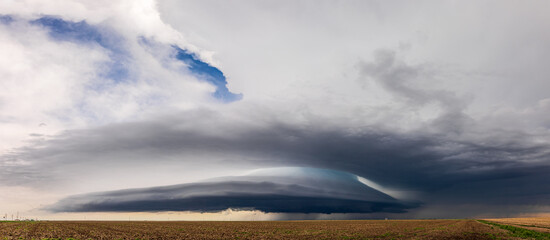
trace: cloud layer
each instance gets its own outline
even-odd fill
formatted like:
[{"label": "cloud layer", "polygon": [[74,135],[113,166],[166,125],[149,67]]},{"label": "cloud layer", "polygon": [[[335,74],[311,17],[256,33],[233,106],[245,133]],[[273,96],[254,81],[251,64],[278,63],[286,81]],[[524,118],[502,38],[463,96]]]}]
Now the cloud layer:
[{"label": "cloud layer", "polygon": [[[544,144],[528,144],[528,136],[498,133],[498,141],[486,142],[489,136],[482,140],[458,141],[441,134],[399,133],[371,129],[367,130],[345,129],[318,122],[314,125],[298,127],[279,122],[256,122],[254,127],[245,120],[230,120],[225,116],[210,112],[188,112],[185,117],[166,118],[162,121],[112,125],[90,130],[70,131],[55,139],[40,143],[40,148],[27,148],[9,157],[31,164],[4,168],[3,183],[22,184],[40,186],[52,181],[62,183],[78,178],[81,183],[112,174],[137,181],[144,176],[152,176],[150,171],[160,171],[167,179],[174,179],[206,167],[208,171],[221,173],[236,169],[248,169],[266,166],[302,166],[319,167],[350,172],[371,180],[406,198],[442,204],[451,204],[460,199],[462,203],[477,204],[506,205],[510,203],[529,206],[545,203],[547,189],[538,184],[547,182],[546,175],[549,169],[546,161],[548,149]],[[260,187],[251,187],[247,196],[252,198]],[[160,183],[161,179],[147,179],[148,184]],[[111,187],[121,188],[119,181],[111,183]],[[232,186],[220,184],[221,188]],[[146,204],[152,208],[153,201]]]},{"label": "cloud layer", "polygon": [[220,178],[202,182],[161,187],[103,192],[74,196],[63,199],[47,209],[54,211],[63,212],[111,212],[170,211],[221,211],[226,209],[249,210],[259,210],[265,212],[294,213],[361,213],[384,212],[403,212],[408,208],[416,207],[418,203],[408,203],[397,200],[358,181],[357,176],[342,172],[318,169],[304,168],[277,168],[257,171],[251,176],[232,177]]}]

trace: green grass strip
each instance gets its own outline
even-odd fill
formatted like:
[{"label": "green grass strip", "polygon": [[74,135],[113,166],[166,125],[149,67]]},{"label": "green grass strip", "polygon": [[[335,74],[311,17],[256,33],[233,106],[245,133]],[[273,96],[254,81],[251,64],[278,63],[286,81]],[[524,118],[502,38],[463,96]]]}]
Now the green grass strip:
[{"label": "green grass strip", "polygon": [[550,233],[537,232],[537,231],[527,229],[513,226],[500,224],[487,221],[483,220],[478,220],[479,222],[491,225],[507,230],[511,232],[512,236],[516,237],[532,239],[550,239]]}]

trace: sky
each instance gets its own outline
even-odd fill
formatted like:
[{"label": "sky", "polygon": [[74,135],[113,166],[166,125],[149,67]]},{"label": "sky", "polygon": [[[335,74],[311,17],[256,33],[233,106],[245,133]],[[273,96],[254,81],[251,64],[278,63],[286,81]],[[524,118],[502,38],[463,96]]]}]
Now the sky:
[{"label": "sky", "polygon": [[0,216],[44,219],[181,220],[245,220],[504,217],[550,215],[550,59],[550,2],[540,1],[304,1],[140,0],[100,1],[68,0],[0,0]]}]

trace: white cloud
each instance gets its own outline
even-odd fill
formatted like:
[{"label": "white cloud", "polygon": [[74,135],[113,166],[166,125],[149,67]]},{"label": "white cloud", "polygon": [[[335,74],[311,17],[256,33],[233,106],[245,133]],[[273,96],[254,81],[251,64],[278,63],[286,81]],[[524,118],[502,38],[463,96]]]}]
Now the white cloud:
[{"label": "white cloud", "polygon": [[[391,108],[390,113],[411,113],[408,105],[406,109],[398,107],[400,103],[374,84],[369,83],[360,87],[354,80],[354,67],[359,61],[370,62],[374,52],[380,49],[394,50],[400,59],[412,66],[420,66],[427,75],[409,81],[413,87],[448,91],[469,99],[465,112],[475,119],[482,118],[501,108],[514,107],[527,108],[548,97],[547,93],[549,72],[546,66],[550,49],[546,43],[550,40],[550,20],[546,13],[548,2],[489,1],[464,4],[451,1],[425,1],[410,3],[381,1],[356,1],[337,3],[329,1],[267,2],[248,1],[237,4],[221,1],[185,1],[161,0],[159,6],[162,19],[183,34],[192,42],[202,47],[215,50],[221,66],[229,77],[229,88],[246,94],[246,99],[274,104],[290,101],[317,114],[332,112],[368,111],[370,115],[379,115],[379,108]],[[401,116],[414,121],[413,126],[417,126],[429,117]],[[434,115],[433,111],[427,111],[426,115]],[[395,127],[404,124],[400,121]]]},{"label": "white cloud", "polygon": [[[33,133],[52,134],[61,129],[78,127],[83,125],[79,118],[70,113],[74,110],[74,100],[80,96],[76,95],[82,91],[83,84],[93,79],[97,68],[100,63],[108,59],[106,52],[96,46],[82,46],[69,42],[55,42],[50,40],[47,33],[44,29],[24,23],[17,22],[8,26],[0,24],[0,38],[2,55],[0,57],[0,74],[4,91],[0,92],[0,107],[3,137],[2,136],[0,148],[4,150],[16,142],[26,138],[28,134]],[[47,125],[40,126],[41,122]]]},{"label": "white cloud", "polygon": [[[12,18],[13,22],[0,25],[1,57],[0,74],[4,90],[0,95],[0,127],[4,135],[0,142],[0,151],[5,152],[14,147],[21,146],[31,133],[50,135],[63,130],[120,121],[135,120],[155,113],[192,108],[210,101],[207,95],[215,89],[209,84],[199,81],[188,72],[184,72],[185,66],[171,57],[173,49],[169,45],[174,44],[201,52],[196,48],[185,43],[179,33],[162,23],[156,10],[154,1],[89,2],[85,1],[42,2],[38,1],[9,1],[1,3],[0,14],[6,14]],[[66,21],[85,21],[104,34],[114,34],[113,41],[120,41],[117,46],[121,51],[115,53],[95,42],[82,42],[71,40],[56,39],[48,34],[51,29],[28,22],[43,16],[51,16],[61,18]],[[120,64],[129,70],[129,78],[119,82],[104,75],[112,65],[116,63],[116,58],[123,58]],[[148,40],[151,44],[141,42],[142,37]]]}]

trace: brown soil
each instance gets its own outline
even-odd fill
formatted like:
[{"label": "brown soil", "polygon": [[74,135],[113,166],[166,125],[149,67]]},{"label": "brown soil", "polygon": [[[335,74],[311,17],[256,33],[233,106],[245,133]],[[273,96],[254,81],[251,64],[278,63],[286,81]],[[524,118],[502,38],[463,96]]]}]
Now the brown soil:
[{"label": "brown soil", "polygon": [[47,238],[74,239],[515,239],[508,235],[507,231],[492,227],[473,220],[360,220],[356,221],[279,221],[257,222],[148,222],[64,221],[16,222],[0,222],[0,239],[43,239]]}]

